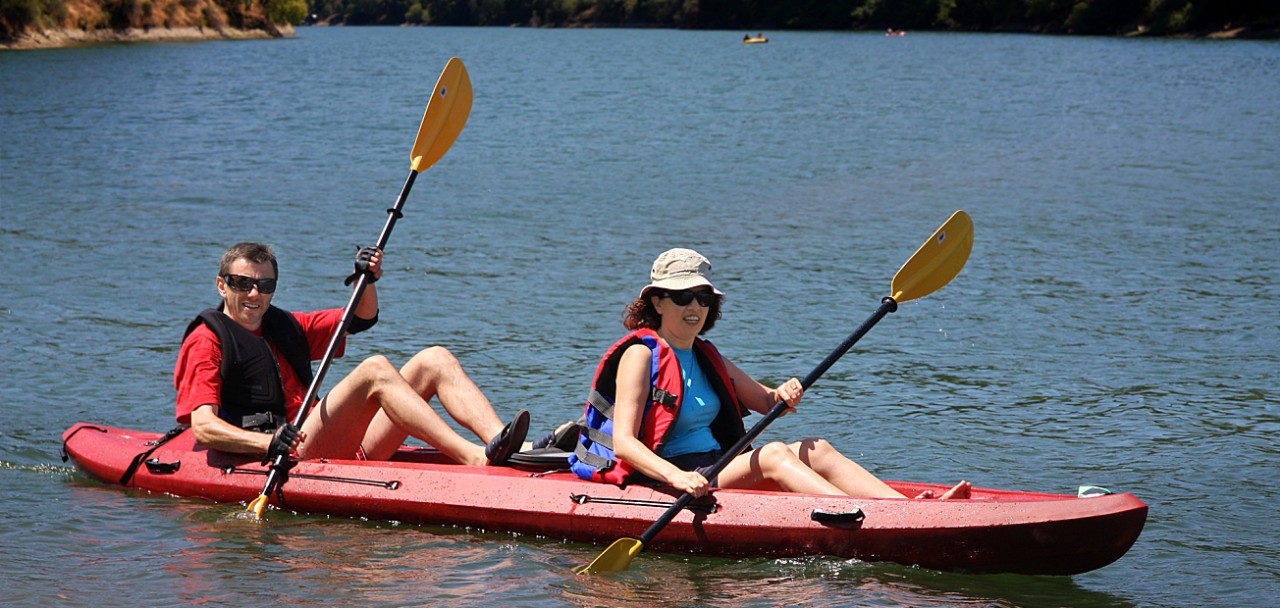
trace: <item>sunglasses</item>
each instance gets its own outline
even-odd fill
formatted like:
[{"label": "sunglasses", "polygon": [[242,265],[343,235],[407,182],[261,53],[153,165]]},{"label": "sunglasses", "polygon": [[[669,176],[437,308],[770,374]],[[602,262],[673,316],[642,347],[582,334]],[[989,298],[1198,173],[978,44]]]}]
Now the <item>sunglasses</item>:
[{"label": "sunglasses", "polygon": [[711,291],[702,291],[680,290],[678,291],[666,291],[663,296],[668,298],[675,304],[679,306],[684,306],[696,299],[699,305],[705,307],[709,307],[716,302],[717,296]]},{"label": "sunglasses", "polygon": [[227,286],[236,291],[248,293],[256,286],[260,294],[271,294],[276,290],[277,282],[277,278],[263,278],[257,279],[240,275],[230,274],[221,276]]}]

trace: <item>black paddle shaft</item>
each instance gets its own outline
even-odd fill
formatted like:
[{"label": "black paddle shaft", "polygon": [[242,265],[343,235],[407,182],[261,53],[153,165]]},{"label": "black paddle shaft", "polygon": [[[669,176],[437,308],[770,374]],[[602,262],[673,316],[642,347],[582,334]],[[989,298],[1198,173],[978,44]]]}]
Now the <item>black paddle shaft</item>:
[{"label": "black paddle shaft", "polygon": [[[876,311],[858,328],[851,334],[802,380],[802,387],[807,390],[838,360],[877,323],[885,316],[897,310],[897,302],[891,297],[885,297]],[[787,410],[785,401],[778,401],[768,413],[728,450],[724,452],[722,456],[706,473],[707,479],[713,479],[739,454],[762,433],[764,429]],[[683,509],[695,498],[692,494],[684,493],[671,507],[642,534],[639,540],[646,545]]]},{"label": "black paddle shaft", "polygon": [[[354,310],[359,303],[368,284],[368,275],[362,272],[356,280],[350,298],[342,313],[339,325],[332,336],[323,357],[293,422],[294,426],[301,426],[311,407],[317,400],[320,387],[336,353],[338,347],[354,316]],[[393,208],[387,209],[388,217],[376,244],[379,251],[384,250],[397,220],[403,216],[402,209],[418,174],[411,170],[405,182]],[[280,473],[287,455],[281,453],[273,460],[262,495],[268,496],[273,492],[282,480]]]}]

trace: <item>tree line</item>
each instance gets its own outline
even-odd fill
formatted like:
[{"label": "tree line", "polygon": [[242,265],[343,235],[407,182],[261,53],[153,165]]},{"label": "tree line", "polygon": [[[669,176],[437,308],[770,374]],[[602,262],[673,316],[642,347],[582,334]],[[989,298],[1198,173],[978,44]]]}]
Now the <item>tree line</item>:
[{"label": "tree line", "polygon": [[1028,32],[1097,35],[1204,35],[1241,28],[1245,35],[1275,37],[1280,30],[1280,0],[1235,0],[0,0],[0,38],[11,38],[29,29],[163,27],[271,27],[271,23],[321,22],[354,25],[445,25],[559,27],[659,27],[753,31],[774,30],[860,30],[889,28],[919,30]]},{"label": "tree line", "polygon": [[0,0],[0,41],[12,40],[27,32],[65,29],[86,31],[193,27],[217,30],[228,28],[274,32],[276,24],[299,24],[309,15],[306,0]]},{"label": "tree line", "polygon": [[1273,35],[1280,27],[1280,2],[1251,0],[308,0],[312,20],[353,25],[444,25],[562,27],[669,27],[693,29],[788,30],[858,30],[883,28],[960,31],[1002,31],[1104,35],[1139,33],[1154,35],[1201,35],[1241,27],[1262,35]]}]

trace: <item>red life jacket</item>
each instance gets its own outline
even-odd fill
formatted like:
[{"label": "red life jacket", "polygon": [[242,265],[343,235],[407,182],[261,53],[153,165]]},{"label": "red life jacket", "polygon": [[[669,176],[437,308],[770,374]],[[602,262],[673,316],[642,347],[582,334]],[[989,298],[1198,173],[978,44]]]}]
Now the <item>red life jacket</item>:
[{"label": "red life jacket", "polygon": [[[623,337],[608,349],[599,363],[585,409],[585,423],[573,455],[569,459],[571,470],[581,478],[622,485],[636,470],[615,456],[613,449],[613,406],[616,399],[617,370],[623,354],[631,345],[643,344],[652,351],[650,367],[651,392],[639,430],[639,440],[656,453],[660,453],[679,414],[684,386],[681,368],[674,352],[653,330],[645,328],[635,331]],[[725,362],[711,342],[695,338],[693,353],[721,401],[721,408],[710,428],[722,449],[727,449],[746,433],[741,417],[747,413],[739,402]]]}]

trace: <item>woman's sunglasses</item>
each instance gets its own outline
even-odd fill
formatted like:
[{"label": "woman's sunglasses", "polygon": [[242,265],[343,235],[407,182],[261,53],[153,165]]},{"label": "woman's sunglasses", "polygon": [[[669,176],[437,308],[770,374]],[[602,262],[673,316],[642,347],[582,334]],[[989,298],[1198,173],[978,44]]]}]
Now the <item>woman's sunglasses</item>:
[{"label": "woman's sunglasses", "polygon": [[702,291],[680,290],[678,291],[666,291],[664,296],[668,298],[678,306],[686,306],[696,298],[698,304],[704,307],[709,307],[716,301],[717,295],[711,291]]},{"label": "woman's sunglasses", "polygon": [[260,294],[271,294],[276,290],[277,282],[277,278],[263,278],[257,279],[240,275],[230,274],[222,275],[222,278],[227,285],[235,291],[248,293],[256,286]]}]

